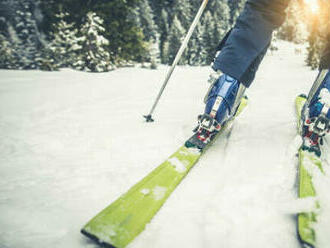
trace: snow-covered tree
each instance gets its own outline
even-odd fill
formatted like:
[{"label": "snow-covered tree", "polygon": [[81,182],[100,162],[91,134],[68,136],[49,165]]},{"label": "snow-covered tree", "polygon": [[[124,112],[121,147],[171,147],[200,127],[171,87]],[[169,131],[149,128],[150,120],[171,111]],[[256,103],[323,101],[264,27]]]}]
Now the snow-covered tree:
[{"label": "snow-covered tree", "polygon": [[317,37],[313,35],[311,35],[308,40],[309,44],[308,49],[307,47],[308,53],[308,57],[307,55],[306,61],[307,65],[311,67],[313,69],[317,69],[320,61],[320,44]]},{"label": "snow-covered tree", "polygon": [[156,69],[158,64],[160,63],[161,59],[160,54],[159,39],[159,35],[157,35],[156,40],[151,42],[150,44],[149,53],[150,55],[151,69]]},{"label": "snow-covered tree", "polygon": [[[172,63],[173,62],[178,51],[181,45],[185,35],[185,30],[181,24],[178,18],[175,16],[173,22],[169,31],[167,48],[167,54],[165,54],[168,58],[168,63]],[[181,60],[180,60],[179,64],[185,64],[186,62],[186,51],[182,56]]]},{"label": "snow-covered tree", "polygon": [[231,23],[234,24],[238,16],[239,16],[243,9],[245,4],[246,0],[229,0],[228,2],[230,10],[231,10]]},{"label": "snow-covered tree", "polygon": [[311,6],[306,6],[305,11],[304,19],[307,24],[307,28],[309,32],[308,39],[308,45],[307,49],[308,55],[306,59],[306,63],[313,69],[318,68],[320,61],[322,52],[329,41],[330,35],[329,36],[330,26],[329,21],[330,15],[329,11],[330,7],[329,1],[318,1],[319,8],[311,8]]},{"label": "snow-covered tree", "polygon": [[33,5],[31,1],[25,0],[19,1],[19,8],[16,12],[14,20],[14,25],[15,35],[17,39],[13,40],[15,44],[15,49],[17,53],[17,59],[18,63],[14,66],[17,68],[26,69],[34,69],[38,67],[38,59],[40,59],[40,54],[39,49],[41,48],[41,44],[39,38],[40,35],[38,29],[36,22],[32,15]]},{"label": "snow-covered tree", "polygon": [[214,30],[214,38],[216,43],[219,43],[220,41],[226,33],[230,28],[230,9],[228,5],[227,1],[214,1],[210,3],[211,7],[214,11],[212,15],[213,17],[215,29]]},{"label": "snow-covered tree", "polygon": [[109,42],[102,34],[105,30],[103,26],[103,20],[94,13],[93,12],[89,12],[86,17],[86,21],[82,27],[81,30],[82,35],[81,40],[81,48],[79,51],[79,55],[78,60],[74,63],[74,67],[81,70],[88,70],[94,72],[102,72],[112,70],[113,66],[110,61],[110,55],[105,46],[109,45]]},{"label": "snow-covered tree", "polygon": [[165,63],[164,64],[168,63],[168,58],[167,56],[168,54],[165,48],[166,48],[165,45],[169,31],[168,16],[167,12],[163,9],[161,12],[160,24],[159,25],[160,34],[159,43],[160,51],[161,63]]},{"label": "snow-covered tree", "polygon": [[142,30],[144,35],[144,39],[147,41],[155,41],[157,37],[157,27],[154,21],[154,16],[151,8],[148,2],[148,0],[140,0],[138,4],[137,9],[138,18],[137,22],[139,26]]},{"label": "snow-covered tree", "polygon": [[162,52],[162,61],[160,61],[164,64],[169,64],[174,61],[170,61],[169,56],[169,50],[170,46],[168,41],[166,41],[163,43]]},{"label": "snow-covered tree", "polygon": [[[215,49],[230,27],[231,18],[227,0],[221,0],[217,1],[210,1],[204,14],[201,19],[201,23],[194,32],[187,48],[188,52],[184,54],[181,63],[198,64],[209,64],[212,60],[215,53]],[[161,24],[159,27],[161,54],[161,60],[164,64],[169,62],[173,59],[166,57],[172,48],[169,42],[170,38],[169,37],[171,32],[173,37],[173,25],[175,28],[174,20],[176,16],[183,28],[181,33],[185,35],[193,20],[195,15],[200,7],[202,1],[198,0],[184,1],[175,0],[173,1],[169,1],[171,8],[162,10],[162,16],[157,19],[166,20],[157,22]],[[245,1],[241,0],[236,5],[242,6]],[[171,23],[170,27],[171,31],[168,31],[167,23]],[[202,39],[201,37],[206,37]]]},{"label": "snow-covered tree", "polygon": [[[3,17],[1,11],[0,14],[0,34],[5,35],[6,35],[7,27],[7,21],[5,17]],[[1,8],[1,4],[0,6]]]},{"label": "snow-covered tree", "polygon": [[[214,57],[216,50],[217,46],[228,30],[230,26],[230,10],[226,0],[222,1],[211,1],[200,22],[193,34],[188,49],[189,49],[188,56],[189,64],[198,65],[203,65],[210,64]],[[199,0],[192,5],[196,7],[194,8],[199,8],[200,4]]]},{"label": "snow-covered tree", "polygon": [[210,12],[208,10],[205,14],[204,21],[203,19],[204,32],[203,37],[205,48],[207,54],[206,61],[207,59],[207,63],[211,63],[211,62],[214,57],[216,50],[216,48],[219,43],[220,39],[219,38],[221,37],[215,37],[215,30],[216,32],[215,22]]},{"label": "snow-covered tree", "polygon": [[215,24],[218,24],[219,26],[218,28],[224,31],[226,31],[229,29],[230,25],[230,8],[229,8],[227,0],[224,0],[220,1],[211,1],[209,10],[212,15],[214,18]]},{"label": "snow-covered tree", "polygon": [[17,62],[15,60],[15,53],[12,45],[10,42],[4,35],[0,34],[0,68],[7,69],[12,69]]},{"label": "snow-covered tree", "polygon": [[54,71],[59,69],[61,65],[64,65],[61,63],[59,63],[56,61],[55,60],[57,56],[56,55],[50,44],[47,44],[41,49],[40,54],[41,52],[41,57],[38,61],[38,68],[41,70],[50,71]]},{"label": "snow-covered tree", "polygon": [[77,50],[81,49],[81,46],[79,44],[80,39],[78,36],[78,30],[74,27],[74,23],[66,23],[65,18],[69,17],[69,13],[61,13],[56,16],[59,18],[59,22],[55,24],[53,38],[49,45],[49,51],[46,47],[45,52],[47,55],[46,61],[50,59],[49,57],[52,52],[54,61],[59,67],[67,67],[72,65],[76,61]]},{"label": "snow-covered tree", "polygon": [[180,22],[182,26],[185,30],[188,30],[191,24],[193,16],[192,13],[191,4],[189,0],[174,0],[172,5],[171,12],[170,12],[173,19],[172,19],[174,22],[174,17],[178,17],[177,18]]},{"label": "snow-covered tree", "polygon": [[306,59],[306,61],[307,65],[311,67],[312,69],[316,69],[318,67],[320,60],[320,56],[322,48],[322,41],[320,40],[319,31],[319,24],[320,24],[319,20],[315,15],[315,17],[311,26],[310,27],[310,33],[308,39],[308,43],[309,45],[307,49],[308,51],[308,55]]},{"label": "snow-covered tree", "polygon": [[147,48],[145,53],[141,57],[141,63],[147,62],[151,62],[153,68],[156,68],[159,61],[160,53],[158,28],[154,20],[154,16],[151,8],[149,4],[148,0],[140,0],[137,5],[137,8],[133,10],[133,15],[134,21],[137,25],[142,31]]},{"label": "snow-covered tree", "polygon": [[307,37],[306,27],[305,27],[303,19],[304,19],[304,14],[302,6],[299,5],[299,2],[295,1],[291,1],[290,5],[289,6],[286,11],[287,18],[283,24],[280,28],[277,33],[278,38],[285,40],[291,41],[297,43],[301,43],[305,41]]},{"label": "snow-covered tree", "polygon": [[188,54],[187,58],[189,66],[190,65],[205,65],[207,60],[207,54],[204,39],[205,27],[200,22],[197,26],[195,31],[192,37],[188,47]]}]

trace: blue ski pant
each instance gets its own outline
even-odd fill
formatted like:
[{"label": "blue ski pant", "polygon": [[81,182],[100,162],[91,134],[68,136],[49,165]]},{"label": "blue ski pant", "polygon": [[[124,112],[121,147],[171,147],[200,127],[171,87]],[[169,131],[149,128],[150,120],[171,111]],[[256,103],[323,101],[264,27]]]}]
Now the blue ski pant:
[{"label": "blue ski pant", "polygon": [[[221,71],[237,79],[247,87],[250,86],[255,76],[257,70],[270,44],[272,38],[272,34],[275,29],[281,26],[284,21],[286,16],[285,11],[290,1],[291,0],[247,0],[245,7],[237,20],[234,27],[230,30],[221,42],[219,46],[220,53],[216,57],[213,64],[213,69]],[[322,68],[330,68],[330,34],[329,34],[327,47],[323,54],[320,66]]]}]

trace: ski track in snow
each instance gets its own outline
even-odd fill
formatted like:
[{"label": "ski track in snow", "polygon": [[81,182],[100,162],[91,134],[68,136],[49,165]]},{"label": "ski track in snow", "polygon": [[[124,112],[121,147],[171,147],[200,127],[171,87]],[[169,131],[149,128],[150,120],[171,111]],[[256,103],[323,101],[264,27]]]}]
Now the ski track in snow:
[{"label": "ski track in snow", "polygon": [[[204,108],[202,100],[207,89],[208,67],[177,67],[155,113],[156,122],[147,124],[143,122],[142,115],[147,113],[159,89],[167,68],[162,66],[157,71],[137,68],[123,68],[112,72],[99,74],[79,72],[66,69],[59,72],[17,71],[1,70],[0,93],[0,220],[0,248],[71,247],[97,248],[97,246],[79,233],[81,227],[91,218],[167,158],[190,136],[198,115]],[[180,248],[184,247],[197,248],[244,248],[249,247],[260,248],[299,247],[296,235],[295,213],[313,208],[314,199],[299,200],[296,196],[296,182],[297,162],[295,155],[300,142],[296,134],[294,100],[297,95],[308,91],[317,73],[304,66],[304,55],[295,53],[295,46],[285,42],[279,42],[279,51],[267,55],[248,94],[250,99],[248,107],[235,122],[228,138],[218,139],[174,192],[143,233],[130,244],[128,248]],[[329,236],[330,200],[328,192],[330,179],[323,175],[318,175],[319,200],[323,209],[321,214],[323,218],[318,224],[320,248],[326,248],[330,241]],[[327,164],[325,171],[330,172]]]}]

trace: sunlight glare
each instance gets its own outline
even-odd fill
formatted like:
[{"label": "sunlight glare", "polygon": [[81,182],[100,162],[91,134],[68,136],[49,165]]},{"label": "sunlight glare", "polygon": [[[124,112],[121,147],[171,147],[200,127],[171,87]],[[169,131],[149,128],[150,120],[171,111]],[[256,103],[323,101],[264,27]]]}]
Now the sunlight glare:
[{"label": "sunlight glare", "polygon": [[310,9],[312,13],[316,14],[319,10],[320,6],[319,5],[318,0],[305,0],[305,2],[308,6]]}]

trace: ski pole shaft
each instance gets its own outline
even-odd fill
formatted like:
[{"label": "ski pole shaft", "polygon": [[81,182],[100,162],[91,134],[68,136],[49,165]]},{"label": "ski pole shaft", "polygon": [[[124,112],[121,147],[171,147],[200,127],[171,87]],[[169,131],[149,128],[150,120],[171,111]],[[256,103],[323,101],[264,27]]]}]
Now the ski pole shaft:
[{"label": "ski pole shaft", "polygon": [[328,71],[328,69],[324,69],[320,71],[310,91],[307,100],[307,105],[308,107],[311,102],[311,101],[315,94],[318,90],[319,88],[326,76]]},{"label": "ski pole shaft", "polygon": [[187,46],[192,34],[195,29],[206,6],[208,2],[208,0],[203,0],[203,1],[200,8],[195,17],[193,22],[190,27],[188,32],[183,42],[182,43],[180,48],[176,55],[176,56],[169,70],[166,75],[165,79],[160,90],[152,107],[148,115],[144,116],[145,117],[147,122],[153,122],[152,115],[157,105],[166,86],[172,74],[182,55],[184,51]]}]

